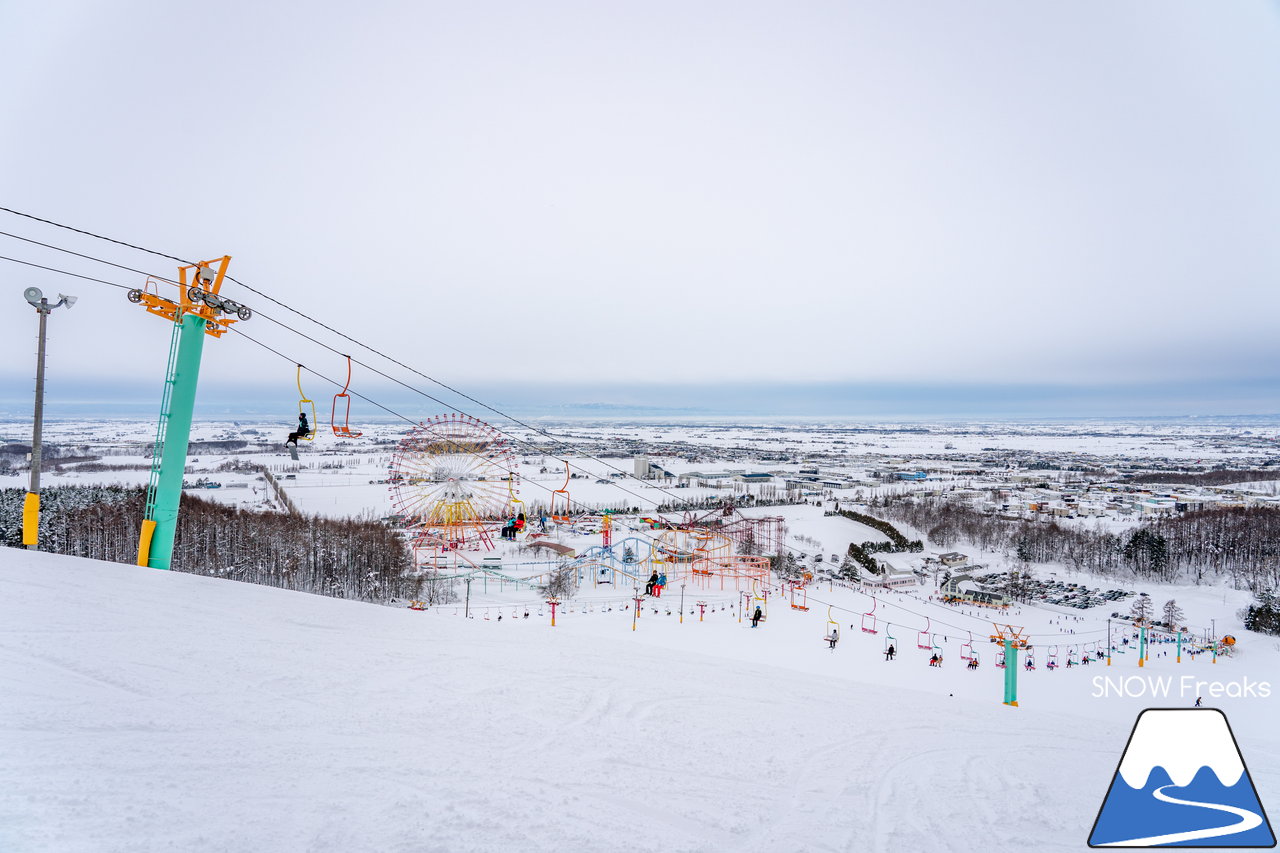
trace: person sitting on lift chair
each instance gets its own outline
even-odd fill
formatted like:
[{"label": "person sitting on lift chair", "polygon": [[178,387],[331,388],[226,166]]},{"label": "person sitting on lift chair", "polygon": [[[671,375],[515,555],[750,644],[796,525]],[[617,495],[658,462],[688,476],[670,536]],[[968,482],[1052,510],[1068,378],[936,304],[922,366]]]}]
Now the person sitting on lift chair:
[{"label": "person sitting on lift chair", "polygon": [[292,444],[296,445],[299,439],[305,438],[311,433],[306,413],[303,412],[299,414],[299,423],[296,431],[290,433],[285,444]]}]

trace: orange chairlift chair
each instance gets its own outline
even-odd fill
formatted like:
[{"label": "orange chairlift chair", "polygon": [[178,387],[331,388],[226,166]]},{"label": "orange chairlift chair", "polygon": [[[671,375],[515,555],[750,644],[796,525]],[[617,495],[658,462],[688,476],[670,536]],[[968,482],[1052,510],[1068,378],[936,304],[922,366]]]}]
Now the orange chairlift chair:
[{"label": "orange chairlift chair", "polygon": [[[352,430],[349,423],[351,396],[348,391],[350,385],[352,369],[352,358],[347,354],[347,378],[342,391],[335,395],[331,410],[331,426],[335,436],[353,438],[362,436],[362,432]],[[345,403],[344,414],[344,423],[340,427],[336,422],[336,409],[339,399],[343,399]]]}]

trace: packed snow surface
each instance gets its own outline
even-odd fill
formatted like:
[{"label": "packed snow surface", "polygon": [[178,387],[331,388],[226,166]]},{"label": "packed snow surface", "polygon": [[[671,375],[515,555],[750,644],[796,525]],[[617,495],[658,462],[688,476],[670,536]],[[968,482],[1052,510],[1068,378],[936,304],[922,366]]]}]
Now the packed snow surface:
[{"label": "packed snow surface", "polygon": [[[1224,680],[1274,677],[1275,645],[1249,634],[1237,660],[1176,666],[1160,657],[1145,672],[1129,662],[1023,675],[1021,708],[1000,705],[1002,677],[986,644],[983,667],[967,672],[951,654],[943,668],[930,667],[910,628],[897,628],[900,658],[889,664],[880,653],[884,637],[849,628],[857,594],[836,589],[820,593],[844,633],[836,649],[826,648],[827,607],[798,611],[777,600],[756,630],[721,603],[680,623],[672,588],[636,621],[624,610],[562,611],[553,629],[548,614],[506,606],[504,621],[457,617],[453,606],[421,612],[331,599],[185,574],[0,548],[0,850],[7,851],[664,851],[1081,851],[1139,710],[1151,704],[1190,704],[1189,700],[1094,698],[1092,676],[1186,675]],[[1273,733],[1274,697],[1213,700],[1228,713],[1264,805],[1280,795],[1280,744]],[[1027,611],[1024,622],[1056,615]]]}]

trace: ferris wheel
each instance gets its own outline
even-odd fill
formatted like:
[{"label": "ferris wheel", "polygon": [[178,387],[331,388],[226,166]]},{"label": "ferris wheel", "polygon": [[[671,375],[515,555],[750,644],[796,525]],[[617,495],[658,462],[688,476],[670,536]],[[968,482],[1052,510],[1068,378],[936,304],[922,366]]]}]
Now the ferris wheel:
[{"label": "ferris wheel", "polygon": [[495,428],[469,415],[447,414],[431,418],[410,429],[393,454],[388,477],[392,503],[407,525],[445,549],[479,545],[492,546],[484,526],[508,512],[515,496],[514,485],[518,480],[515,455],[509,442]]}]

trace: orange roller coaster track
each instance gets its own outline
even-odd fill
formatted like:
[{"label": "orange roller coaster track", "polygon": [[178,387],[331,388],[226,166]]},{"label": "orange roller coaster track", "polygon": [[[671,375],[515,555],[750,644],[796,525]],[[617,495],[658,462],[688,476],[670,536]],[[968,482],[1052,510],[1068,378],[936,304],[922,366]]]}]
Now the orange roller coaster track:
[{"label": "orange roller coaster track", "polygon": [[702,588],[709,588],[718,583],[718,589],[725,590],[731,583],[734,590],[750,589],[754,583],[767,584],[769,580],[770,562],[769,557],[748,555],[724,555],[697,559],[688,564],[673,564],[673,569],[682,574],[683,566],[688,566],[688,577],[693,584]]}]

